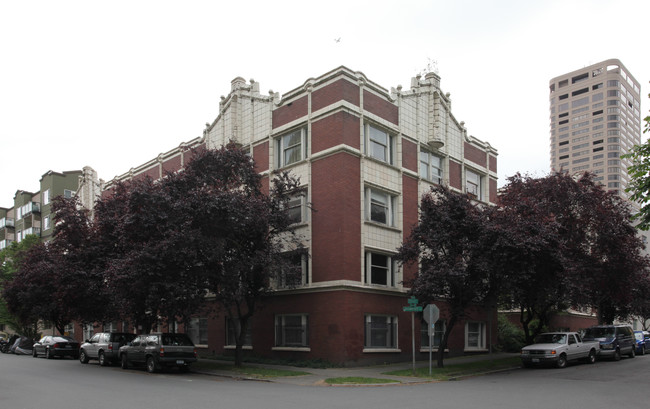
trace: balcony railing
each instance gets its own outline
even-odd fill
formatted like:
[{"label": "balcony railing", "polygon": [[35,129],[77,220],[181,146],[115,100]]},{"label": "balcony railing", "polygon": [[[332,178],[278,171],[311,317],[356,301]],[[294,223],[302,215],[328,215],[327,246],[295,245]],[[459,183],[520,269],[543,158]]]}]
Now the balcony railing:
[{"label": "balcony railing", "polygon": [[25,229],[22,233],[22,238],[24,238],[28,235],[32,234],[36,235],[40,237],[41,233],[41,228],[35,227],[30,227],[32,228]]},{"label": "balcony railing", "polygon": [[9,227],[13,228],[14,226],[14,219],[12,218],[5,218],[7,217],[0,219],[0,229],[7,227]]}]

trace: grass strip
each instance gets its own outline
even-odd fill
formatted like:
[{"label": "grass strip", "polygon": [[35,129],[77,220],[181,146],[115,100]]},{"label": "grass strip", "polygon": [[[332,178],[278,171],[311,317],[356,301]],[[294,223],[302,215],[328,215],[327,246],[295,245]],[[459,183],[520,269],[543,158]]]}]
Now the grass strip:
[{"label": "grass strip", "polygon": [[[463,376],[469,376],[478,375],[493,371],[511,368],[519,366],[521,362],[519,357],[509,357],[505,358],[495,359],[464,363],[454,364],[452,360],[448,361],[443,368],[438,368],[433,364],[431,376],[429,373],[429,367],[416,367],[415,376],[418,377],[436,380],[447,380]],[[412,369],[391,371],[382,374],[390,376],[401,376],[410,377],[414,376]]]},{"label": "grass strip", "polygon": [[234,364],[222,363],[206,360],[200,360],[192,365],[192,368],[202,370],[226,371],[257,378],[268,378],[283,377],[309,375],[308,372],[263,367],[253,366],[246,366],[236,367]]},{"label": "grass strip", "polygon": [[337,385],[353,384],[357,385],[362,384],[378,384],[397,383],[401,382],[396,380],[390,379],[377,378],[357,377],[339,377],[337,378],[327,378],[324,382],[328,384]]}]

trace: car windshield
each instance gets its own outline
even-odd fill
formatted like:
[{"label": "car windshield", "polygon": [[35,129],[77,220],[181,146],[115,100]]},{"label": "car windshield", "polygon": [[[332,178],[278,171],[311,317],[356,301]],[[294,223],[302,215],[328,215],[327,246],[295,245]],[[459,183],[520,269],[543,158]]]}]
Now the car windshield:
[{"label": "car windshield", "polygon": [[566,334],[561,334],[549,333],[547,334],[543,334],[539,335],[536,339],[536,343],[543,344],[548,344],[552,343],[557,344],[565,344],[566,342]]},{"label": "car windshield", "polygon": [[635,338],[640,341],[643,341],[644,340],[644,336],[643,333],[639,332],[635,332]]},{"label": "car windshield", "polygon": [[194,346],[194,345],[187,335],[183,334],[166,334],[162,336],[162,341],[163,345],[172,346]]},{"label": "car windshield", "polygon": [[613,328],[602,328],[598,327],[596,328],[589,328],[586,330],[584,338],[613,338],[615,335],[615,329]]}]

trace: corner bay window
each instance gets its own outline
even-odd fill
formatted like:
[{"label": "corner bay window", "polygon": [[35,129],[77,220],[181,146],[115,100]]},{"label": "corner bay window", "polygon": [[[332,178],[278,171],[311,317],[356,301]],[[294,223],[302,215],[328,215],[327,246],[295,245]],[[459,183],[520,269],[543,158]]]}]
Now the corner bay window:
[{"label": "corner bay window", "polygon": [[294,315],[277,315],[275,318],[275,347],[308,347],[308,315],[304,314],[298,314]]},{"label": "corner bay window", "polygon": [[368,124],[365,127],[367,148],[366,149],[366,154],[378,160],[385,162],[393,165],[394,137],[387,132],[372,125]]},{"label": "corner bay window", "polygon": [[475,198],[481,200],[481,177],[479,174],[469,170],[466,170],[466,193]]},{"label": "corner bay window", "polygon": [[277,285],[278,288],[291,288],[303,285],[309,284],[309,255],[299,252],[288,254],[289,265],[287,269],[288,271],[283,270],[279,272],[279,275]]},{"label": "corner bay window", "polygon": [[277,166],[282,167],[287,166],[305,159],[307,155],[307,128],[302,128],[279,137],[276,141],[276,146]]},{"label": "corner bay window", "polygon": [[208,322],[207,318],[191,318],[185,331],[195,345],[208,345]]},{"label": "corner bay window", "polygon": [[290,197],[287,203],[287,211],[290,222],[294,224],[302,223],[307,221],[306,204],[306,192],[300,192],[295,194]]},{"label": "corner bay window", "polygon": [[396,316],[376,315],[365,315],[365,323],[364,348],[397,349],[397,326],[398,322]]},{"label": "corner bay window", "polygon": [[388,286],[395,286],[395,273],[396,267],[395,263],[391,257],[384,254],[372,252],[366,252],[366,260],[365,281],[367,284]]},{"label": "corner bay window", "polygon": [[386,225],[391,227],[395,226],[395,219],[396,197],[386,192],[372,188],[366,188],[365,200],[366,214],[366,220]]},{"label": "corner bay window", "polygon": [[420,156],[420,177],[431,181],[437,184],[441,184],[442,180],[443,173],[442,166],[442,158],[425,151],[421,151]]}]

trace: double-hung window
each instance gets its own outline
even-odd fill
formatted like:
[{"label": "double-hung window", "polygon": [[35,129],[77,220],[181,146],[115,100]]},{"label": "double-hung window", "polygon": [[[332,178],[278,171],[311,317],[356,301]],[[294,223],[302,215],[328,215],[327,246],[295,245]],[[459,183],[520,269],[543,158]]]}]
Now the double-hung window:
[{"label": "double-hung window", "polygon": [[295,194],[290,197],[287,203],[287,211],[289,219],[292,224],[297,224],[302,223],[307,221],[306,202],[306,192],[300,192]]},{"label": "double-hung window", "polygon": [[48,189],[42,193],[42,201],[44,205],[46,205],[50,203],[50,200],[49,196],[50,190]]},{"label": "double-hung window", "polygon": [[466,170],[466,193],[476,199],[481,200],[481,177],[479,174],[469,170]]},{"label": "double-hung window", "polygon": [[465,326],[465,349],[485,349],[485,331],[486,333],[485,323],[481,322],[467,322]]},{"label": "double-hung window", "polygon": [[309,256],[300,252],[296,252],[288,255],[288,263],[287,267],[279,272],[278,283],[278,288],[290,288],[302,285],[305,285],[309,283]]},{"label": "double-hung window", "polygon": [[369,251],[370,252],[366,252],[366,259],[365,280],[367,284],[387,286],[394,287],[396,282],[395,277],[396,266],[392,257],[388,255]]},{"label": "double-hung window", "polygon": [[282,167],[287,166],[300,161],[306,158],[307,146],[307,128],[302,128],[293,131],[280,137],[276,140],[277,160],[277,166]]},{"label": "double-hung window", "polygon": [[438,156],[432,154],[426,151],[420,151],[420,176],[424,179],[429,180],[437,184],[441,184],[443,175],[442,158]]},{"label": "double-hung window", "polygon": [[396,316],[378,315],[373,315],[369,314],[365,316],[364,347],[366,348],[397,349],[397,326],[398,322]]},{"label": "double-hung window", "polygon": [[275,326],[276,330],[275,335],[275,346],[280,347],[308,347],[308,315],[304,314],[291,314],[289,315],[277,315],[275,318]]},{"label": "double-hung window", "polygon": [[366,140],[367,146],[366,153],[373,158],[389,164],[393,164],[394,152],[394,137],[386,131],[383,130],[368,123],[365,128],[366,132]]},{"label": "double-hung window", "polygon": [[[236,342],[237,332],[234,323],[230,318],[226,318],[226,346],[235,346]],[[243,345],[248,347],[252,346],[252,323],[249,319],[247,326]]]},{"label": "double-hung window", "polygon": [[[432,348],[435,349],[439,348],[445,331],[445,322],[439,319],[435,324],[433,330],[434,330],[432,340]],[[423,320],[421,322],[421,348],[428,348],[430,339],[429,333],[428,329],[430,324]]]},{"label": "double-hung window", "polygon": [[195,345],[208,345],[208,322],[207,318],[191,318],[185,331]]},{"label": "double-hung window", "polygon": [[48,215],[43,218],[43,225],[42,229],[44,230],[48,230],[50,227],[50,216]]},{"label": "double-hung window", "polygon": [[386,192],[372,188],[367,188],[365,197],[366,209],[366,220],[386,225],[391,227],[395,226],[395,219],[396,197]]}]

